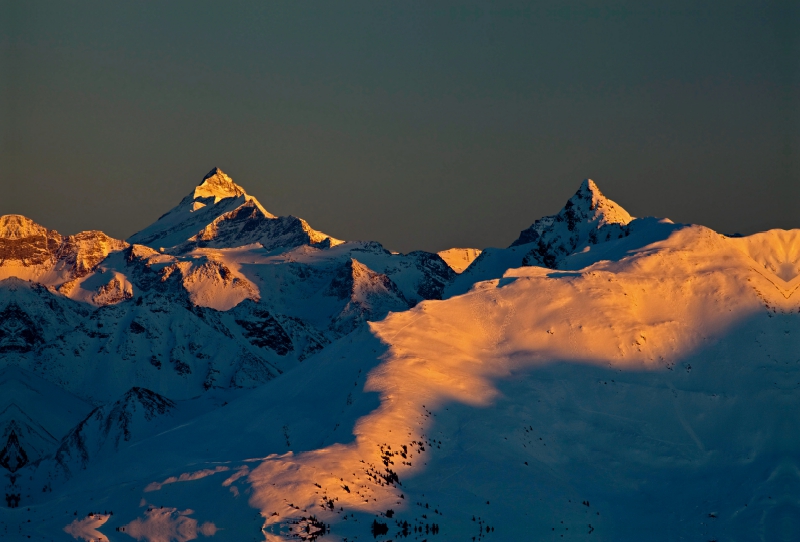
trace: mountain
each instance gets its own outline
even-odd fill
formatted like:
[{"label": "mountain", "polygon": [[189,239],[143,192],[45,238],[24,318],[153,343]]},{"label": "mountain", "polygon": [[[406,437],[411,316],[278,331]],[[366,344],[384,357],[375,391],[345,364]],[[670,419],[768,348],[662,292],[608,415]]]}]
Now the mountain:
[{"label": "mountain", "polygon": [[646,231],[645,235],[652,235],[654,231],[657,238],[662,238],[665,234],[663,224],[671,224],[669,220],[634,219],[619,205],[603,195],[593,180],[586,179],[558,213],[535,221],[529,228],[522,230],[518,238],[506,249],[489,248],[483,250],[447,289],[447,296],[463,294],[476,282],[502,277],[506,270],[523,266],[541,266],[555,269],[565,267],[567,259],[579,253],[589,254],[581,260],[583,265],[600,253],[604,243],[626,237],[634,231]]},{"label": "mountain", "polygon": [[179,253],[202,247],[225,248],[259,244],[268,250],[293,248],[302,245],[332,246],[342,242],[313,229],[304,220],[294,217],[277,217],[267,212],[261,204],[218,168],[213,168],[203,179],[202,183],[176,206],[158,219],[155,223],[130,237],[128,242]]},{"label": "mountain", "polygon": [[87,275],[112,252],[121,250],[127,246],[125,242],[111,238],[99,231],[86,231],[75,235],[64,237],[57,232],[46,228],[21,215],[5,215],[0,218],[0,280],[11,277],[26,279],[57,286],[68,284]]},{"label": "mountain", "polygon": [[[575,538],[672,540],[681,536],[703,539],[780,539],[796,515],[796,396],[800,301],[793,292],[800,278],[786,270],[799,266],[800,231],[775,231],[735,240],[700,226],[674,227],[665,238],[572,272],[527,265],[511,270],[501,279],[478,283],[469,293],[440,301],[426,301],[340,338],[296,369],[174,430],[152,436],[93,468],[103,485],[80,479],[81,487],[94,487],[93,498],[115,510],[103,533],[150,519],[139,502],[191,508],[197,521],[215,524],[220,539],[240,539],[260,528],[266,540],[294,539],[293,533],[326,533],[318,540],[425,538],[429,540]],[[129,475],[113,466],[136,462],[138,486],[129,491]],[[607,254],[631,246],[632,235],[608,242]],[[141,454],[142,445],[160,453]]]},{"label": "mountain", "polygon": [[339,314],[335,316],[333,326],[343,331],[351,331],[367,320],[374,320],[376,315],[384,315],[390,312],[398,312],[406,310],[412,306],[392,280],[387,275],[374,272],[363,264],[351,258],[336,274],[326,290],[325,295],[348,301]]},{"label": "mountain", "polygon": [[592,179],[585,179],[575,194],[566,203],[563,209],[557,214],[539,219],[527,229],[522,231],[510,247],[535,244],[535,248],[526,255],[523,265],[542,265],[553,268],[557,267],[559,261],[582,247],[620,238],[628,234],[627,226],[633,218],[616,203],[605,197]]},{"label": "mountain", "polygon": [[792,540],[800,511],[796,431],[800,377],[796,356],[800,334],[800,230],[773,230],[745,237],[727,237],[705,227],[652,218],[633,218],[586,179],[558,214],[536,220],[510,247],[393,254],[374,241],[340,241],[314,232],[298,218],[281,222],[216,168],[188,197],[156,223],[123,243],[91,231],[68,238],[20,216],[2,217],[0,301],[0,459],[7,507],[0,507],[0,533],[26,538],[193,539],[204,536],[222,540],[455,540],[626,539]]}]

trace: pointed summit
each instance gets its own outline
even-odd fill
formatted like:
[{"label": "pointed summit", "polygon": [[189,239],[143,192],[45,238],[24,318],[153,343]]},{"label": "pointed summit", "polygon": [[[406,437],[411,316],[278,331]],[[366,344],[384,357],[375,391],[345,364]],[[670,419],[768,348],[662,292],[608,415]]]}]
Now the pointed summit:
[{"label": "pointed summit", "polygon": [[203,181],[195,190],[193,194],[193,199],[214,197],[214,203],[218,203],[222,199],[241,196],[246,196],[246,192],[218,167],[214,167],[203,179]]},{"label": "pointed summit", "polygon": [[220,176],[229,181],[232,182],[232,181],[219,167],[215,166],[203,177],[203,182],[213,177]]},{"label": "pointed summit", "polygon": [[582,247],[624,236],[627,231],[626,225],[634,218],[619,205],[603,195],[593,180],[585,179],[578,190],[566,203],[564,207],[558,214],[541,218],[525,230],[521,231],[519,238],[510,247],[537,243],[523,261],[527,265],[542,265],[555,268],[562,259]]},{"label": "pointed summit", "polygon": [[576,193],[569,201],[576,207],[576,211],[582,208],[587,211],[585,214],[587,218],[596,218],[600,224],[628,224],[633,218],[629,213],[618,204],[604,196],[596,184],[592,179],[585,179]]}]

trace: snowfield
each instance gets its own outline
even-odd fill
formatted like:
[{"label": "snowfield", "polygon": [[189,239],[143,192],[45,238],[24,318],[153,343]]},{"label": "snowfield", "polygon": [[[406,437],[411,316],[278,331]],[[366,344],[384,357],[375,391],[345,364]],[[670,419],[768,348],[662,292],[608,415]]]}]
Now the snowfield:
[{"label": "snowfield", "polygon": [[[148,541],[229,540],[429,540],[795,540],[800,529],[800,439],[797,435],[800,377],[800,230],[773,230],[746,237],[727,237],[705,227],[630,216],[587,179],[560,213],[536,221],[510,248],[399,255],[371,242],[341,242],[301,225],[290,235],[263,222],[277,220],[221,172],[214,169],[199,188],[154,225],[123,243],[104,241],[89,264],[63,264],[76,244],[21,217],[0,218],[0,270],[8,277],[0,283],[0,415],[6,506],[0,508],[0,535],[5,539]],[[248,209],[246,230],[234,227],[243,206]],[[115,281],[102,298],[74,291],[95,292]]]}]

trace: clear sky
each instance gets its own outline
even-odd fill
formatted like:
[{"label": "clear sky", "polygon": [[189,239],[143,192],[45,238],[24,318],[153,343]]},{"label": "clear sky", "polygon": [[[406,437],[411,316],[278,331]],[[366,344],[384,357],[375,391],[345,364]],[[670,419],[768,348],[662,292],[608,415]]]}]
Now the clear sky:
[{"label": "clear sky", "polygon": [[314,227],[338,238],[378,240],[395,250],[506,246],[537,218],[557,212],[586,176],[635,216],[667,216],[676,221],[701,223],[727,233],[800,226],[800,9],[797,2],[732,1],[528,2],[367,1],[273,2],[0,0],[0,136],[0,214],[19,213],[66,234],[97,228],[122,239],[149,224],[187,195],[212,166],[219,166],[274,213],[302,216]]}]

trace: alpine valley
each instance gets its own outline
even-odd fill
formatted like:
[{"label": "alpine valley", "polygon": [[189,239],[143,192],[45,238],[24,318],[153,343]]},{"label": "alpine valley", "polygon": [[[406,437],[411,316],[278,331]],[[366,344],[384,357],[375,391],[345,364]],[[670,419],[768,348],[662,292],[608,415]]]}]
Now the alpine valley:
[{"label": "alpine valley", "polygon": [[449,541],[576,540],[800,540],[800,293],[800,230],[772,230],[748,236],[721,234],[702,226],[632,216],[586,179],[558,213],[537,220],[506,248],[454,248],[437,254],[420,251],[398,255],[374,241],[343,241],[316,230],[299,217],[276,217],[217,167],[187,196],[149,227],[122,241],[93,230],[66,237],[21,215],[0,216],[0,539],[9,540],[185,542],[191,540]]}]

